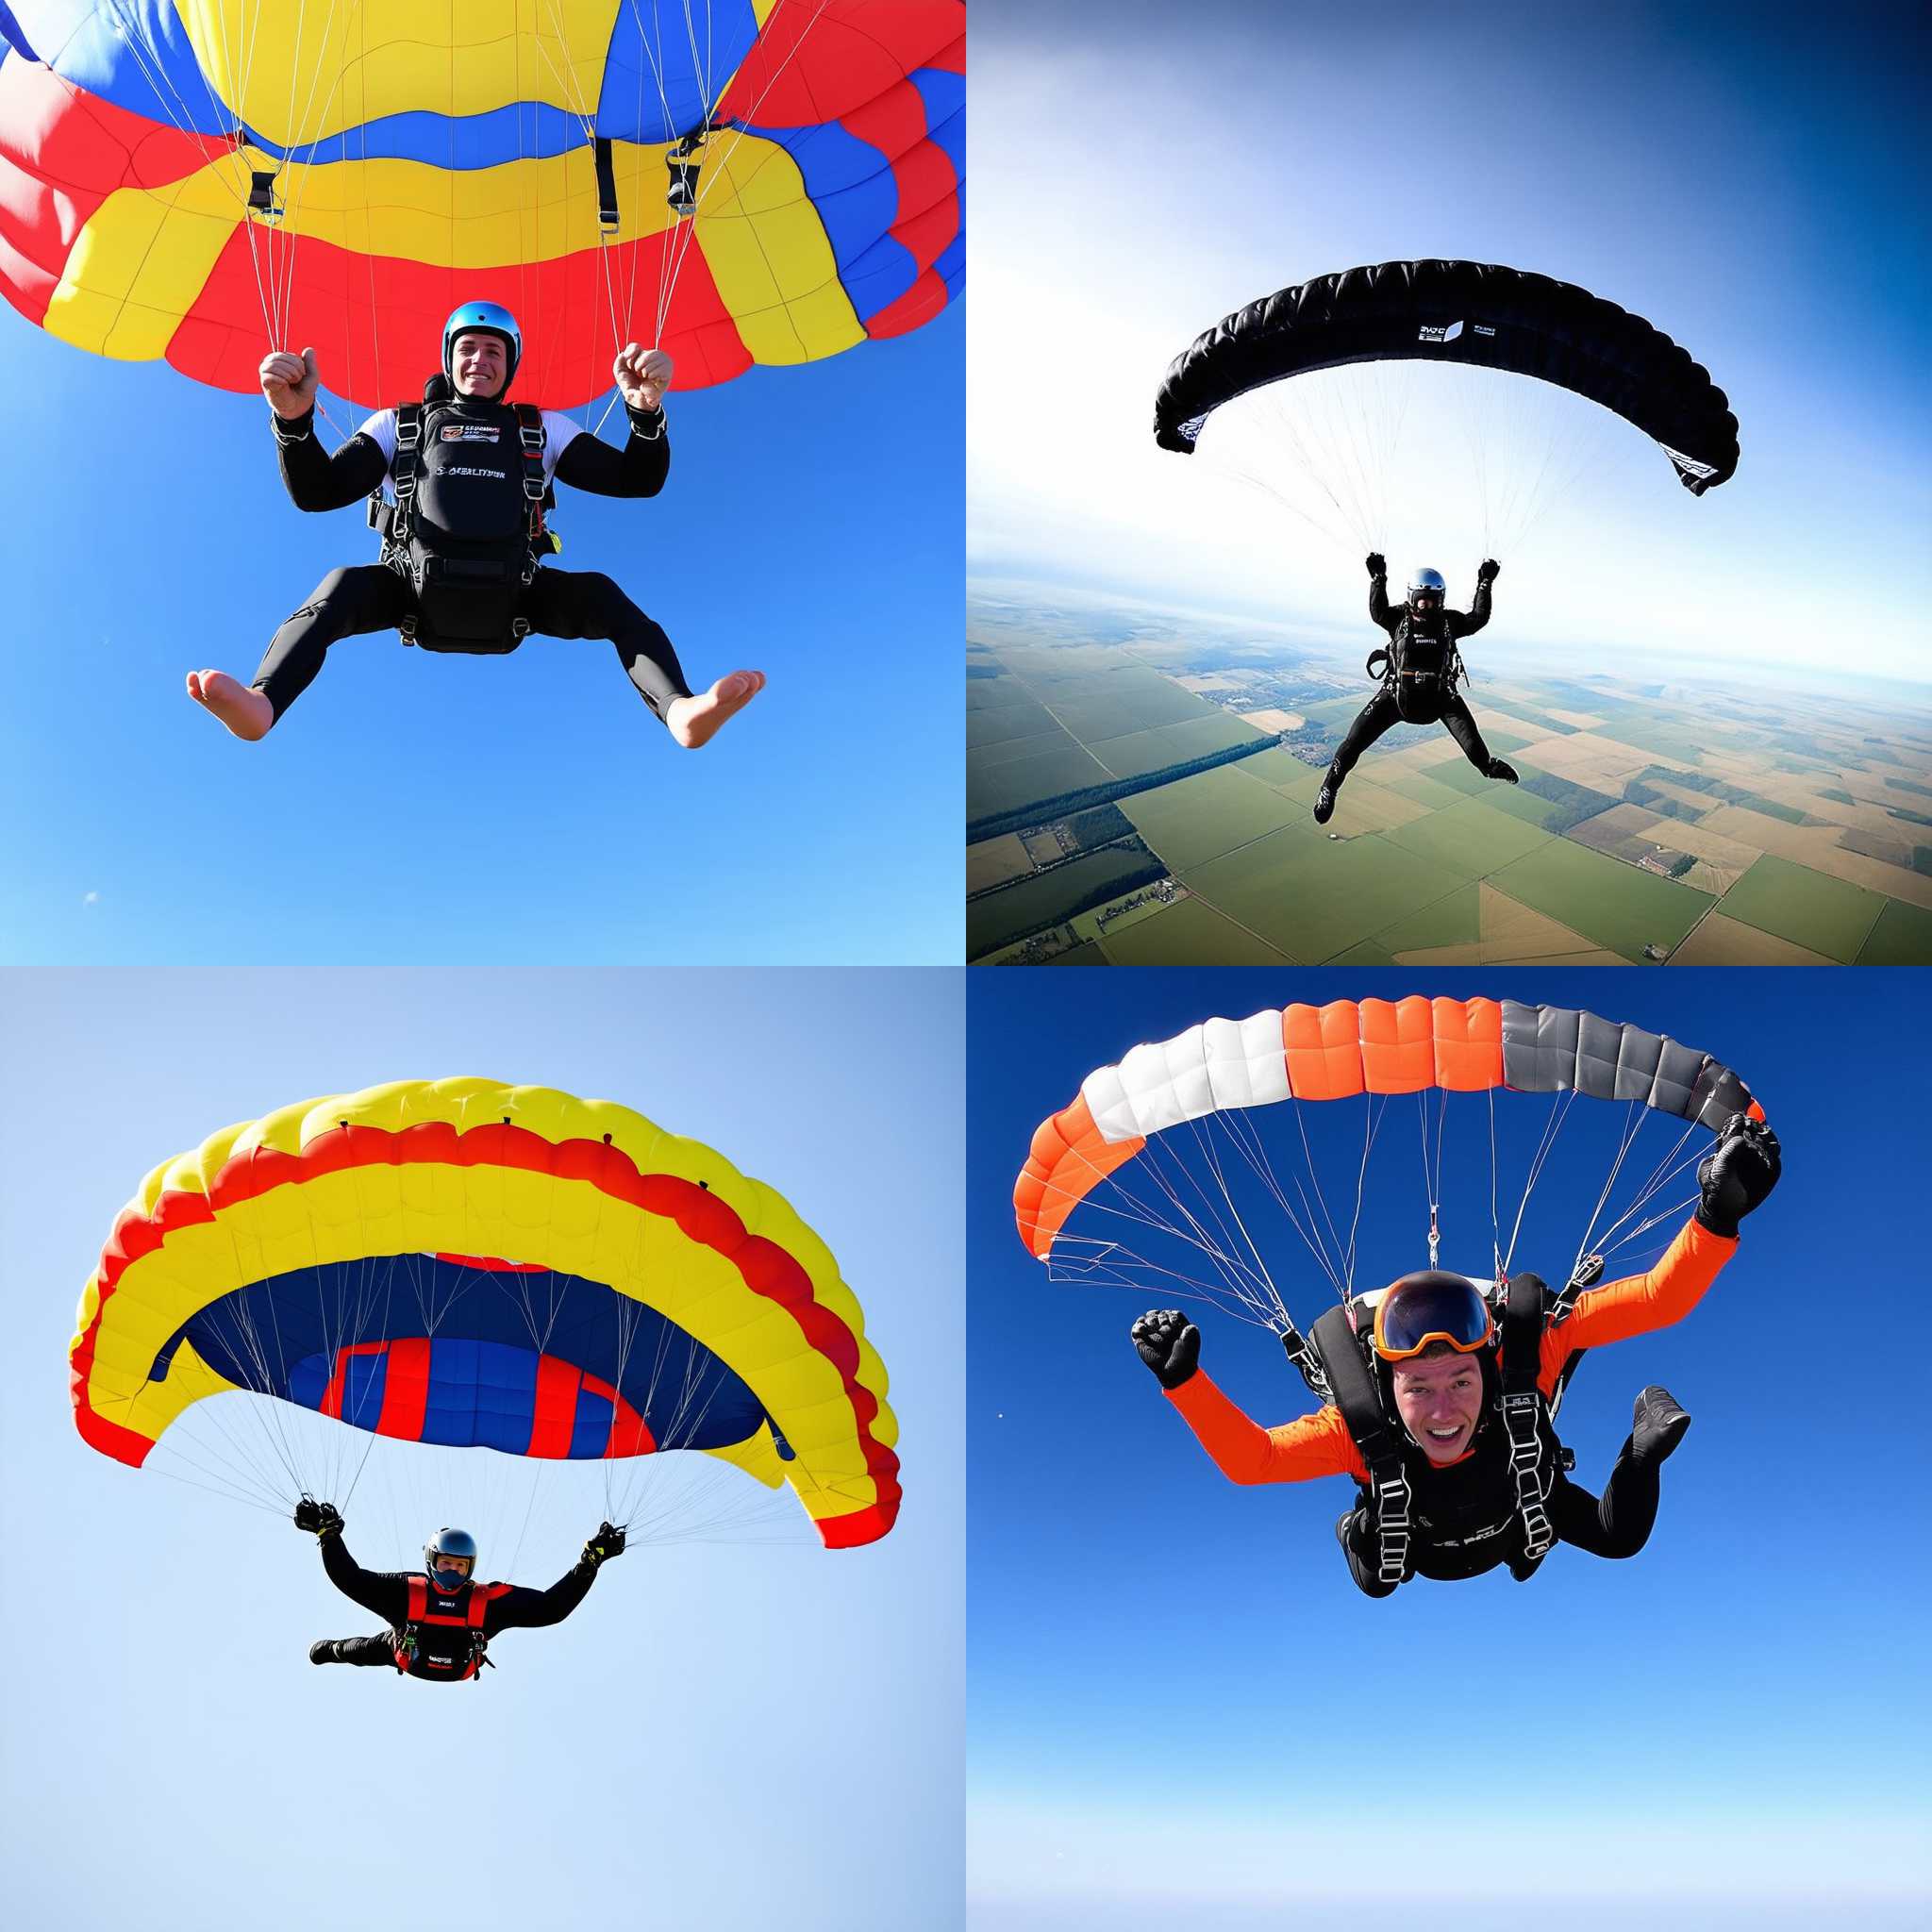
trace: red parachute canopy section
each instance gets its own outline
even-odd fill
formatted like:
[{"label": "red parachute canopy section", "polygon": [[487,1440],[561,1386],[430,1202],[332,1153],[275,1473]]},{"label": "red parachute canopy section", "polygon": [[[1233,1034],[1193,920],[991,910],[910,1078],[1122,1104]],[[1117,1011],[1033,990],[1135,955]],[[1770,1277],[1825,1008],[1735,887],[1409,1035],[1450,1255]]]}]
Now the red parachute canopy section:
[{"label": "red parachute canopy section", "polygon": [[326,389],[371,407],[413,395],[438,365],[442,320],[461,301],[493,300],[517,314],[527,344],[517,392],[536,404],[571,408],[608,391],[615,349],[633,340],[672,353],[680,390],[724,381],[755,366],[796,364],[915,329],[940,313],[964,284],[964,7],[957,0],[543,0],[425,11],[358,0],[313,9],[288,0],[15,0],[0,9],[0,290],[26,318],[71,344],[122,359],[163,358],[197,382],[250,391],[264,354],[313,345]]}]

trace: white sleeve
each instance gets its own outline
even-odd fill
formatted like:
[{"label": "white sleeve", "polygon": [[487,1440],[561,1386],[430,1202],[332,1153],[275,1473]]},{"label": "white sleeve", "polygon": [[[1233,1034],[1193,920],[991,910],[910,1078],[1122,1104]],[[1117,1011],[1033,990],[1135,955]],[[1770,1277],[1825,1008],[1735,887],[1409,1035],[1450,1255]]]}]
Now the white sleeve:
[{"label": "white sleeve", "polygon": [[356,433],[367,437],[382,451],[387,463],[393,464],[396,448],[396,415],[393,408],[387,408],[369,417],[359,426]]},{"label": "white sleeve", "polygon": [[546,484],[553,478],[558,461],[564,450],[577,436],[587,433],[580,423],[568,412],[545,409],[541,413],[545,436],[544,471]]}]

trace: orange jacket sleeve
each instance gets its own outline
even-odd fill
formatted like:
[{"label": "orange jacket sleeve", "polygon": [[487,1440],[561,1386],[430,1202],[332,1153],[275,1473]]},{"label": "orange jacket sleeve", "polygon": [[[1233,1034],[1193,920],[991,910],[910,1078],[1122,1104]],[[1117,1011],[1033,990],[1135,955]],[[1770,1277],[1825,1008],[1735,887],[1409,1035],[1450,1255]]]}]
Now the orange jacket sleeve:
[{"label": "orange jacket sleeve", "polygon": [[1199,1372],[1167,1396],[1223,1473],[1236,1483],[1250,1484],[1298,1481],[1342,1473],[1366,1481],[1366,1472],[1338,1409],[1329,1406],[1274,1428],[1264,1428],[1247,1416],[1204,1372]]},{"label": "orange jacket sleeve", "polygon": [[1682,1319],[1696,1306],[1738,1247],[1738,1241],[1713,1234],[1693,1217],[1687,1222],[1660,1260],[1646,1274],[1628,1276],[1580,1293],[1570,1319],[1542,1336],[1539,1379],[1546,1395],[1553,1391],[1557,1375],[1571,1354],[1666,1327]]}]

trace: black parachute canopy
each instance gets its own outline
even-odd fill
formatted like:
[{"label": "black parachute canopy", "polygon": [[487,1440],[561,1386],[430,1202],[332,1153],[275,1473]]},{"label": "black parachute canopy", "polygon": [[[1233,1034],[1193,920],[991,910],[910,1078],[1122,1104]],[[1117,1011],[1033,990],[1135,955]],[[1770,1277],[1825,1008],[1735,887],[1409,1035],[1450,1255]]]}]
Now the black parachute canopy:
[{"label": "black parachute canopy", "polygon": [[1724,393],[1689,353],[1648,322],[1580,288],[1530,272],[1473,262],[1427,259],[1354,268],[1283,289],[1224,318],[1172,361],[1157,397],[1155,434],[1161,447],[1190,455],[1208,415],[1219,406],[1265,384],[1318,370],[1372,360],[1446,360],[1532,376],[1580,394],[1625,419],[1662,445],[1687,489],[1697,495],[1731,477],[1739,460],[1738,424]]}]

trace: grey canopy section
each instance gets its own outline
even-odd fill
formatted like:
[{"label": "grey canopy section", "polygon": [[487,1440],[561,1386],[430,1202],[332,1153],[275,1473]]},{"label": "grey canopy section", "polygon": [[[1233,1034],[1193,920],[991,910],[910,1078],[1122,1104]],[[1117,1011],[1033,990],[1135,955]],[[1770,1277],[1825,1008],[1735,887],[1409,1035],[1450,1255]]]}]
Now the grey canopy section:
[{"label": "grey canopy section", "polygon": [[1573,1089],[1591,1097],[1640,1102],[1658,1111],[1695,1121],[1714,1131],[1754,1105],[1750,1091],[1733,1070],[1705,1054],[1629,1024],[1610,1022],[1586,1011],[1526,1005],[1507,999],[1501,1003],[1505,1081],[1511,1090],[1545,1093]]}]

